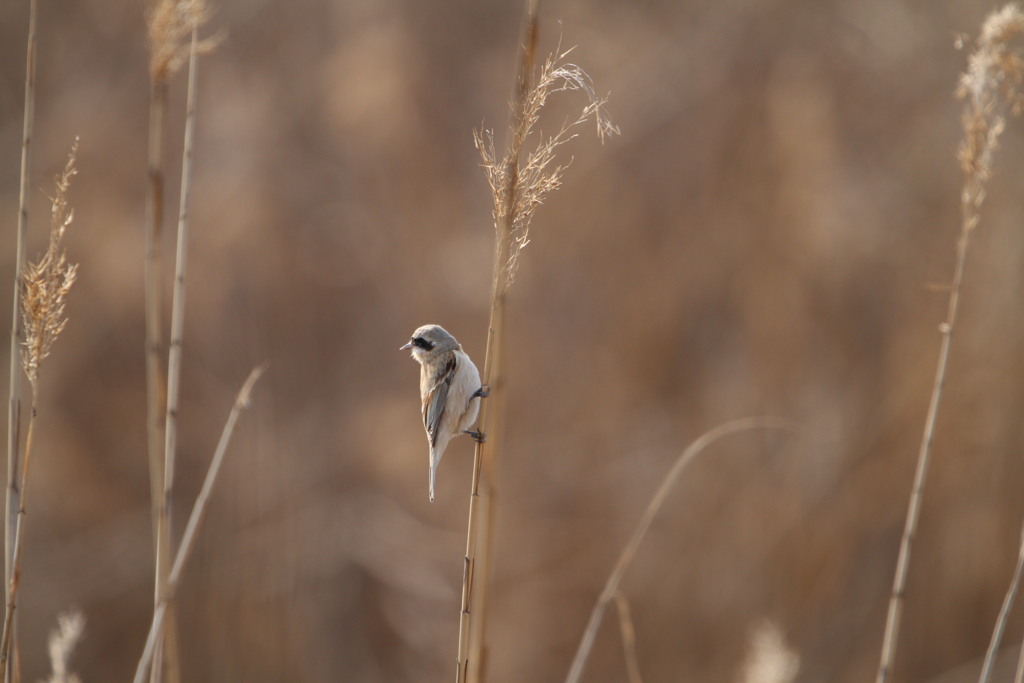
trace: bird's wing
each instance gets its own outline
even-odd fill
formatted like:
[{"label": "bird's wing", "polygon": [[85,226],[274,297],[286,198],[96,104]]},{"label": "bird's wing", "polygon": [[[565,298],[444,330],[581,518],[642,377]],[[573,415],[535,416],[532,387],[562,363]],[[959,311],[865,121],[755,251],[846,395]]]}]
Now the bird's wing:
[{"label": "bird's wing", "polygon": [[456,355],[452,351],[446,358],[437,364],[437,369],[431,380],[431,389],[423,398],[422,407],[423,421],[432,446],[436,443],[438,429],[446,406],[449,389],[456,372],[457,362]]}]

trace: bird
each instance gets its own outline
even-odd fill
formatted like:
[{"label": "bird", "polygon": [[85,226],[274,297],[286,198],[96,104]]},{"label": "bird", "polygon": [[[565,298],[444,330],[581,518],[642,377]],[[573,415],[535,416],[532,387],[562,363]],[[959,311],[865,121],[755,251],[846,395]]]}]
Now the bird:
[{"label": "bird", "polygon": [[428,488],[430,501],[434,501],[436,470],[450,439],[466,433],[482,444],[486,437],[480,432],[469,429],[477,420],[481,400],[489,395],[489,390],[482,385],[478,370],[455,337],[439,325],[430,324],[417,328],[407,343],[400,350],[411,349],[411,356],[421,365],[420,384],[423,422],[429,445],[429,467]]}]

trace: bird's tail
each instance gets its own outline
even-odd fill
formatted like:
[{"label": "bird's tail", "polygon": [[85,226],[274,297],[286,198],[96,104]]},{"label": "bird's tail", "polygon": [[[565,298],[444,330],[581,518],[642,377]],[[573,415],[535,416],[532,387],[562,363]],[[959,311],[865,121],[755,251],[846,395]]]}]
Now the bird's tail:
[{"label": "bird's tail", "polygon": [[429,477],[428,476],[429,486],[429,500],[433,503],[435,496],[435,487],[436,471],[441,458],[441,452],[437,451],[435,448],[431,447],[430,452]]}]

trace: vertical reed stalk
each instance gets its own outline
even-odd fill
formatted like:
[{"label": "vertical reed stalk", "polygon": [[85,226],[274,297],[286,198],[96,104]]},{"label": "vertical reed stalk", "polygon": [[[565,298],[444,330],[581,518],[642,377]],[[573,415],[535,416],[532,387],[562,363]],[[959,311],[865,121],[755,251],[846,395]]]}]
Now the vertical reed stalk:
[{"label": "vertical reed stalk", "polygon": [[164,482],[163,431],[164,423],[165,385],[162,369],[163,344],[162,337],[162,295],[161,274],[164,190],[163,149],[164,120],[166,111],[168,70],[166,65],[159,65],[156,58],[157,50],[155,39],[158,32],[153,29],[161,2],[152,11],[150,22],[151,48],[154,54],[151,65],[148,147],[148,180],[146,202],[145,305],[146,331],[147,443],[151,493],[151,514],[153,529],[155,562],[154,605],[160,601],[161,586],[170,570],[165,561],[170,554],[169,535],[162,532],[164,522],[161,517]]},{"label": "vertical reed stalk", "polygon": [[936,371],[921,441],[889,605],[876,683],[886,683],[891,676],[899,634],[912,549],[917,529],[936,422],[944,388],[953,332],[956,323],[970,238],[980,219],[980,210],[985,197],[985,185],[990,176],[999,138],[1004,129],[1006,113],[1020,113],[1023,102],[1019,89],[1024,70],[1024,62],[1018,48],[1013,50],[1012,41],[1024,34],[1024,15],[1012,4],[989,14],[983,26],[977,49],[970,57],[968,71],[961,78],[957,96],[966,101],[962,119],[964,135],[958,154],[964,178],[961,200],[961,228],[956,250],[956,260],[945,321],[939,327],[941,341]]},{"label": "vertical reed stalk", "polygon": [[[158,565],[167,566],[171,541],[172,502],[176,456],[178,414],[180,393],[182,344],[185,306],[185,289],[188,251],[189,205],[192,179],[198,54],[198,21],[193,21],[189,62],[178,229],[177,237],[175,275],[172,302],[171,332],[168,361],[165,428],[163,489],[160,501],[157,553]],[[176,644],[165,643],[169,656],[164,657],[164,649],[158,648],[153,661],[154,679],[159,680],[161,668],[166,664],[169,680],[176,681],[180,678]],[[169,573],[158,580],[157,601],[165,604],[169,619],[174,617],[173,597],[166,592]],[[168,638],[175,638],[175,631],[167,630]]]},{"label": "vertical reed stalk", "polygon": [[31,411],[29,419],[25,447],[24,462],[22,467],[20,483],[20,496],[15,527],[15,532],[12,553],[13,560],[11,578],[8,582],[2,640],[0,640],[0,663],[3,663],[5,671],[4,678],[5,683],[10,683],[14,678],[11,668],[12,663],[11,654],[14,626],[14,616],[17,594],[20,586],[22,541],[23,537],[23,524],[26,512],[26,490],[28,467],[31,456],[37,414],[38,398],[38,390],[34,384],[31,391]]},{"label": "vertical reed stalk", "polygon": [[[593,117],[600,137],[618,132],[602,112],[607,99],[596,97],[589,76],[576,65],[562,62],[568,51],[549,56],[536,75],[534,67],[537,44],[537,0],[528,0],[523,44],[516,73],[516,85],[511,105],[511,120],[505,152],[498,157],[492,131],[474,131],[474,142],[480,153],[494,204],[495,252],[491,296],[491,302],[483,380],[491,389],[493,396],[483,403],[479,418],[480,429],[490,437],[487,442],[476,445],[467,529],[457,662],[457,682],[479,682],[484,676],[486,637],[486,612],[495,515],[496,485],[502,429],[502,404],[505,381],[504,364],[506,295],[516,275],[522,249],[528,244],[531,218],[548,193],[560,187],[564,167],[554,162],[558,148],[576,136],[575,128]],[[589,101],[575,120],[566,121],[554,135],[540,138],[531,152],[526,145],[550,94],[566,91],[582,91]],[[486,484],[481,495],[481,478]],[[485,553],[478,566],[480,552]]]},{"label": "vertical reed stalk", "polygon": [[[514,210],[519,184],[519,164],[528,129],[525,117],[525,104],[533,70],[537,39],[537,8],[539,0],[527,0],[525,33],[516,78],[516,87],[512,107],[511,135],[508,153],[503,160],[503,172],[509,181],[502,187],[491,186],[495,196],[495,219],[496,243],[493,270],[490,315],[483,372],[483,383],[491,388],[491,396],[482,403],[479,418],[480,430],[489,435],[490,440],[476,443],[469,506],[457,659],[457,683],[479,682],[484,671],[483,652],[486,631],[484,621],[488,591],[483,587],[475,594],[476,587],[489,584],[489,557],[481,563],[486,571],[478,583],[476,570],[477,554],[480,545],[489,551],[493,546],[490,534],[494,512],[493,500],[497,490],[493,476],[497,465],[498,433],[500,418],[496,405],[504,391],[504,379],[500,359],[504,349],[505,331],[504,325],[506,293],[512,279],[508,266],[513,248]],[[480,508],[480,485],[482,470],[486,467],[489,480],[482,512]],[[478,539],[479,519],[483,515],[486,541]],[[480,614],[474,624],[474,611]]]},{"label": "vertical reed stalk", "polygon": [[[34,121],[36,32],[37,0],[30,0],[26,60],[25,92],[19,192],[19,209],[17,225],[10,347],[7,464],[7,479],[5,507],[5,585],[9,585],[13,576],[14,546],[17,512],[20,505],[18,488],[21,400],[21,373],[19,365],[19,351],[24,335],[21,325],[20,303],[22,288],[21,278],[25,263],[26,241],[28,218],[28,190],[31,162],[30,151]],[[5,676],[9,676],[11,666],[9,661],[5,666]]]},{"label": "vertical reed stalk", "polygon": [[[167,436],[165,430],[168,417],[166,377],[162,373],[163,343],[162,339],[161,246],[164,193],[164,180],[162,151],[168,79],[187,62],[193,63],[195,54],[212,46],[207,42],[186,41],[209,16],[204,0],[150,0],[147,22],[149,32],[151,93],[149,143],[149,190],[147,198],[146,305],[147,428],[156,562],[154,589],[154,606],[165,604],[164,626],[166,657],[160,653],[154,658],[153,681],[158,683],[165,673],[170,683],[179,683],[175,610],[164,598],[170,573],[171,547],[170,494],[173,482],[173,457],[168,464],[165,451]],[[160,661],[167,661],[166,671],[161,670]]]},{"label": "vertical reed stalk", "polygon": [[158,532],[159,503],[163,488],[163,458],[161,449],[163,442],[164,382],[161,370],[162,363],[161,302],[161,240],[163,217],[164,182],[162,152],[164,120],[167,96],[167,84],[164,77],[152,79],[150,86],[149,126],[148,139],[148,180],[146,202],[145,306],[146,312],[147,437],[151,492],[152,515],[155,540]]}]

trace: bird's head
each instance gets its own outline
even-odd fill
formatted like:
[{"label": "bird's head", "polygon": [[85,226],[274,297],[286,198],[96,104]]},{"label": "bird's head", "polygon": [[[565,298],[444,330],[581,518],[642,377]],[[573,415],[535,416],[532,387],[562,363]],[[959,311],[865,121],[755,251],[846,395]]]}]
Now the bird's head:
[{"label": "bird's head", "polygon": [[411,349],[411,354],[413,358],[422,364],[438,354],[460,348],[459,344],[453,336],[440,326],[431,324],[420,327],[412,335],[409,342],[400,348],[400,350]]}]

